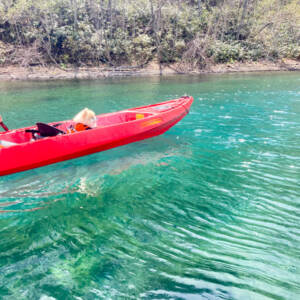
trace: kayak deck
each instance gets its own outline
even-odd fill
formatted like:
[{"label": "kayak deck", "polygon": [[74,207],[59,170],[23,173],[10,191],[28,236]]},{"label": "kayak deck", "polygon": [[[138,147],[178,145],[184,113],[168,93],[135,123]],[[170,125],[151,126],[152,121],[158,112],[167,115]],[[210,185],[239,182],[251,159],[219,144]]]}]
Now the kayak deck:
[{"label": "kayak deck", "polygon": [[[172,100],[166,102],[147,106],[136,108],[134,108],[123,111],[105,114],[103,114],[96,116],[97,120],[97,127],[103,127],[115,125],[134,121],[147,118],[169,110],[173,108],[179,103],[173,100]],[[24,131],[30,129],[34,129],[37,127],[35,126],[15,130],[0,134],[0,140],[10,142],[10,143],[21,144],[32,142],[32,137],[31,133]],[[56,127],[67,134],[70,127],[75,125],[75,122],[68,120],[66,121],[50,123],[51,125],[60,124]]]}]

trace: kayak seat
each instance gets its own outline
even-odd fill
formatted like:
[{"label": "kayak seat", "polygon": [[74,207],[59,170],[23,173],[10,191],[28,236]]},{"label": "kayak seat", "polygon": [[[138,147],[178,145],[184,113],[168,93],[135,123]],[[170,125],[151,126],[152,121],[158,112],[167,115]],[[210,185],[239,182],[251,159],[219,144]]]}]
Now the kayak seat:
[{"label": "kayak seat", "polygon": [[66,134],[63,131],[51,125],[44,123],[36,123],[38,130],[39,134],[43,137],[51,137],[56,136],[60,134]]}]

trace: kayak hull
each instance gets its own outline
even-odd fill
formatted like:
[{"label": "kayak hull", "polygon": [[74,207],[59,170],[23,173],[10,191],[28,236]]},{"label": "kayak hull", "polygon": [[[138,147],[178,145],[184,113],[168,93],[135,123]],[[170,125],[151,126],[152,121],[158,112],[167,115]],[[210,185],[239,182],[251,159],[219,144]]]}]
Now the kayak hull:
[{"label": "kayak hull", "polygon": [[[31,169],[83,156],[117,147],[149,138],[162,134],[182,119],[188,112],[193,101],[193,97],[183,97],[181,98],[152,105],[131,109],[124,111],[109,114],[105,114],[97,116],[97,128],[90,130],[44,138],[33,142],[30,137],[30,133],[24,133],[26,128],[14,130],[0,135],[0,140],[5,140],[9,142],[13,142],[18,141],[15,146],[4,148],[0,148],[0,176],[6,175]],[[68,127],[72,121],[65,121],[60,125],[60,129],[66,132]]]}]

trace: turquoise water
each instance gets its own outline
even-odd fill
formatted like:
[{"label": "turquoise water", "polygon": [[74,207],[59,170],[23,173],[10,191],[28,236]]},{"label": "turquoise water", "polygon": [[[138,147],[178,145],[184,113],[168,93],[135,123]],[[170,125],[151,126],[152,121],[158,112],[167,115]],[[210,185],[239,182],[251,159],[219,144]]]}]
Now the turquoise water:
[{"label": "turquoise water", "polygon": [[162,101],[186,94],[194,96],[195,101],[189,115],[164,135],[82,158],[0,178],[0,299],[279,299],[299,299],[300,292],[300,73],[267,73],[250,75],[194,76],[110,79],[98,81],[24,82],[0,83],[0,111],[11,128],[23,127],[39,121],[47,122],[69,119],[83,107],[89,107],[99,114]]}]

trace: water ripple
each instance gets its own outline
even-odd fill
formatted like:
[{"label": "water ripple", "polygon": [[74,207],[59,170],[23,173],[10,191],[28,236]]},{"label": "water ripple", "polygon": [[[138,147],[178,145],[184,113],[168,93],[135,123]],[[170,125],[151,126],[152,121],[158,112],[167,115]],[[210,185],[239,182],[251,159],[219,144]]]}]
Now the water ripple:
[{"label": "water ripple", "polygon": [[[299,141],[299,78],[295,75],[227,75],[223,77],[177,77],[165,79],[144,79],[69,83],[51,88],[51,110],[47,100],[40,108],[48,112],[49,121],[58,115],[51,115],[58,106],[62,114],[65,107],[69,114],[82,105],[82,95],[91,95],[85,104],[100,111],[111,111],[118,107],[126,108],[149,103],[155,98],[171,98],[187,89],[195,98],[191,113],[176,126],[162,136],[94,155],[6,177],[0,180],[0,299],[13,299],[211,299],[298,299],[300,294],[300,236]],[[32,113],[31,105],[17,102],[12,94],[9,106],[15,105],[17,114],[20,105],[26,116]],[[41,99],[39,85],[33,84],[32,88],[26,88],[26,99]],[[61,101],[62,94],[72,96]],[[7,90],[4,97],[9,98],[11,91]],[[100,96],[111,101],[100,101]]]}]

